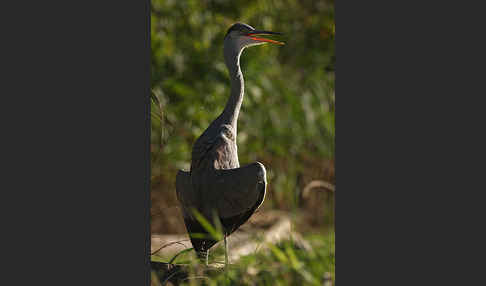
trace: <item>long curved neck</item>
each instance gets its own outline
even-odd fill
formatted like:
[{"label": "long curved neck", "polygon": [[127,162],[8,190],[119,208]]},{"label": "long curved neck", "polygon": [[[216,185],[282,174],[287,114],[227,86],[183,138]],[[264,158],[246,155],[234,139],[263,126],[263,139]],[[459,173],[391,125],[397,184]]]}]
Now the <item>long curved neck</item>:
[{"label": "long curved neck", "polygon": [[225,62],[229,72],[231,83],[231,93],[223,112],[221,118],[225,124],[229,124],[234,128],[235,134],[236,132],[238,115],[242,104],[244,93],[244,82],[243,75],[240,68],[240,56],[243,49],[238,49],[231,46],[226,46],[225,44],[224,51]]}]

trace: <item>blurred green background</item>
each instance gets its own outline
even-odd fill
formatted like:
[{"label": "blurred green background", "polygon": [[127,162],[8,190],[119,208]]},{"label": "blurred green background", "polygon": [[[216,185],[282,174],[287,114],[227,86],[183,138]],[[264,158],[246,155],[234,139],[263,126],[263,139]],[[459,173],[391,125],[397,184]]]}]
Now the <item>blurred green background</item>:
[{"label": "blurred green background", "polygon": [[268,44],[245,49],[241,57],[241,65],[245,81],[245,96],[238,123],[238,134],[239,158],[242,165],[256,161],[262,162],[267,169],[268,193],[263,208],[308,212],[311,219],[308,223],[315,228],[327,227],[333,222],[333,196],[321,191],[309,206],[302,200],[302,191],[309,182],[319,179],[334,184],[334,112],[335,108],[334,77],[335,52],[334,47],[334,1],[327,0],[317,1],[277,0],[245,1],[196,1],[152,0],[151,25],[151,53],[152,122],[151,137],[152,232],[157,233],[185,232],[184,227],[172,216],[179,216],[175,194],[175,179],[178,169],[189,170],[192,145],[210,123],[222,111],[230,92],[229,77],[222,55],[224,34],[234,22],[244,22],[258,29],[283,32],[284,36],[274,38],[286,42],[284,46]]},{"label": "blurred green background", "polygon": [[[334,35],[334,0],[308,1],[287,0],[201,1],[152,0],[151,25],[151,171],[151,230],[153,234],[186,233],[175,194],[175,180],[178,169],[189,170],[192,145],[210,123],[220,114],[230,94],[229,76],[223,60],[223,42],[226,31],[234,22],[244,22],[258,29],[283,32],[284,36],[275,38],[287,44],[283,46],[269,44],[245,49],[241,57],[241,66],[245,81],[245,96],[239,118],[237,142],[241,166],[258,160],[266,166],[268,183],[266,200],[259,211],[278,210],[289,212],[293,219],[293,230],[300,232],[313,246],[312,252],[296,248],[291,242],[279,247],[273,247],[271,252],[259,252],[245,258],[224,275],[212,277],[208,285],[327,285],[325,274],[334,279],[334,192],[311,190],[307,196],[303,196],[303,190],[313,182],[335,183],[334,163],[335,111],[334,66],[335,60]],[[153,278],[152,285],[160,285]],[[256,270],[250,275],[249,269]]]}]

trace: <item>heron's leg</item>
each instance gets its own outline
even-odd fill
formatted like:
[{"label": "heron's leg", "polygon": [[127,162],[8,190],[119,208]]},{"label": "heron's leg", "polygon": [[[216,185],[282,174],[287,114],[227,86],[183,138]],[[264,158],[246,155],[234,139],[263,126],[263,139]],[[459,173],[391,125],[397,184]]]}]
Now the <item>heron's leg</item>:
[{"label": "heron's leg", "polygon": [[206,266],[208,266],[209,256],[209,248],[206,252],[206,258],[205,262]]},{"label": "heron's leg", "polygon": [[228,249],[227,236],[228,235],[224,234],[224,238],[225,254],[225,266],[227,267],[229,263],[228,254]]}]

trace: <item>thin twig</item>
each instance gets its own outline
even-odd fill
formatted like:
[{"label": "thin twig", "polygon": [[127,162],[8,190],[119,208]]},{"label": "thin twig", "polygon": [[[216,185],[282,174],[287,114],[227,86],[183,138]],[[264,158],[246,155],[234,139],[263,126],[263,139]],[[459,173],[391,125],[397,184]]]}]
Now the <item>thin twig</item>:
[{"label": "thin twig", "polygon": [[180,272],[181,272],[181,270],[177,270],[175,271],[169,275],[167,276],[169,277],[165,278],[163,282],[162,281],[162,285],[164,285],[176,274]]},{"label": "thin twig", "polygon": [[180,280],[183,281],[193,279],[208,279],[209,281],[209,277],[203,276],[191,276],[193,277],[188,277]]},{"label": "thin twig", "polygon": [[164,248],[174,244],[179,244],[183,246],[183,247],[187,247],[181,242],[184,241],[189,241],[189,239],[183,239],[185,240],[181,240],[173,242],[168,243],[162,246],[158,249],[150,254],[153,255],[158,252]]}]

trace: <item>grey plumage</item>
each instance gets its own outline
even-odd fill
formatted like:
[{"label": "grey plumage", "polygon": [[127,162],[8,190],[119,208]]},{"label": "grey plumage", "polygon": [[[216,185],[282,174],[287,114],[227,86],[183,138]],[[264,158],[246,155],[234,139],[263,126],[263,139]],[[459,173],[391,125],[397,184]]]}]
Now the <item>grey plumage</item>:
[{"label": "grey plumage", "polygon": [[201,214],[209,221],[213,222],[213,213],[217,216],[223,228],[224,240],[226,246],[226,237],[248,220],[255,210],[259,208],[264,201],[266,190],[266,170],[262,163],[257,162],[241,167],[238,159],[236,139],[237,135],[237,121],[244,94],[244,81],[240,66],[240,56],[244,48],[268,42],[283,44],[279,42],[267,39],[253,37],[258,34],[280,34],[275,32],[263,31],[258,31],[246,24],[236,23],[227,32],[224,42],[224,57],[231,81],[231,93],[226,105],[220,116],[216,118],[196,141],[193,147],[192,153],[191,168],[189,172],[180,170],[176,178],[176,193],[181,206],[183,217],[194,248],[199,257],[207,263],[208,251],[217,241],[211,237],[201,237],[193,234],[198,233],[208,234],[208,232],[199,222],[194,215],[193,208]]}]

